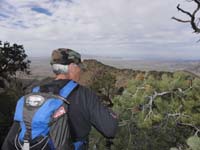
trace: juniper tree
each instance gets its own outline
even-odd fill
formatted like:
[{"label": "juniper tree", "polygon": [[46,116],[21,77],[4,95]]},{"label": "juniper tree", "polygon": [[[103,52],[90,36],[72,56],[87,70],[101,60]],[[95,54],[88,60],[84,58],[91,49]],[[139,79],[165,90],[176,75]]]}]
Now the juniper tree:
[{"label": "juniper tree", "polygon": [[[130,81],[122,96],[117,96],[114,101],[114,107],[120,116],[120,127],[119,131],[118,136],[115,141],[116,148],[120,147],[124,147],[124,149],[130,149],[134,147],[135,150],[155,149],[159,150],[160,149],[168,149],[171,147],[179,145],[186,146],[185,140],[190,136],[194,135],[199,136],[200,132],[200,121],[199,117],[200,111],[200,93],[199,95],[200,87],[200,80],[197,78],[193,78],[186,74],[181,72],[176,72],[173,77],[163,74],[160,80],[155,80],[153,76],[149,75],[142,79],[137,78],[134,80]],[[191,79],[194,82],[191,86]]]},{"label": "juniper tree", "polygon": [[30,66],[30,60],[27,59],[27,55],[24,50],[23,45],[14,44],[12,45],[8,42],[3,43],[3,45],[0,41],[0,76],[6,78],[11,77],[17,74],[15,73],[18,71],[24,72],[28,74],[31,72],[29,70]]}]

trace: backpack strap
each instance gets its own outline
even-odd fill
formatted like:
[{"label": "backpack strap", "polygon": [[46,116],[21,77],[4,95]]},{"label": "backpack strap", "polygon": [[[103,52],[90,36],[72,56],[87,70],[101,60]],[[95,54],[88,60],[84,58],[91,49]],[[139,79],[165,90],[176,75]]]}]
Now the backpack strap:
[{"label": "backpack strap", "polygon": [[66,99],[71,93],[78,85],[78,83],[74,82],[76,81],[71,80],[60,90],[59,95]]},{"label": "backpack strap", "polygon": [[80,149],[81,147],[85,142],[86,141],[78,141],[73,143],[74,147],[74,150],[82,150]]},{"label": "backpack strap", "polygon": [[[71,80],[60,90],[59,95],[66,99],[71,93],[78,85],[78,83],[74,82],[76,81]],[[40,92],[40,86],[37,86],[32,89],[32,93],[36,93]]]},{"label": "backpack strap", "polygon": [[32,93],[36,93],[40,92],[40,86],[37,86],[32,89]]}]

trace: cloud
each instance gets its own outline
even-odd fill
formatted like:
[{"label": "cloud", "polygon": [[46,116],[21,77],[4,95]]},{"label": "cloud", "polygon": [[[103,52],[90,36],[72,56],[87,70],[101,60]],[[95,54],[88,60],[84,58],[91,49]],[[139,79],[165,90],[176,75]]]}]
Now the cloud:
[{"label": "cloud", "polygon": [[[43,0],[39,1],[31,0],[22,0],[18,1],[12,0],[2,0],[0,7],[0,20],[0,28],[1,32],[0,37],[1,40],[15,42],[23,44],[29,55],[49,55],[51,50],[60,47],[68,47],[80,51],[78,52],[95,55],[105,55],[131,57],[140,57],[155,56],[159,57],[167,55],[167,57],[175,57],[173,51],[177,52],[177,54],[181,54],[181,50],[195,52],[194,57],[200,56],[200,52],[195,51],[200,47],[195,43],[196,37],[192,33],[189,25],[178,23],[172,20],[171,17],[175,15],[179,17],[186,17],[177,12],[176,7],[177,3],[173,0],[164,1],[162,0],[156,0],[149,2],[146,0],[100,0]],[[190,9],[194,6],[188,6],[183,5],[184,8]],[[192,49],[188,46],[184,47],[181,45],[191,45]],[[189,57],[186,53],[185,58]]]}]

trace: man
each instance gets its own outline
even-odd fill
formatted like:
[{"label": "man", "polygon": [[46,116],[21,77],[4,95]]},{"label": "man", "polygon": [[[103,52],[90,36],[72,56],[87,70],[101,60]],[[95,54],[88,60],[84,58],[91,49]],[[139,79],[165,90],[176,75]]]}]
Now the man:
[{"label": "man", "polygon": [[[74,143],[81,141],[80,150],[84,150],[88,149],[88,139],[89,133],[91,129],[91,126],[93,126],[107,138],[112,138],[115,136],[117,128],[117,118],[115,114],[110,110],[103,105],[101,103],[98,97],[89,89],[83,86],[79,85],[70,95],[68,98],[69,104],[70,102],[69,109],[69,119],[71,136]],[[51,63],[53,71],[56,76],[54,80],[49,82],[42,85],[43,89],[47,88],[49,89],[53,89],[53,91],[59,90],[71,80],[79,82],[81,74],[81,66],[82,68],[81,58],[80,54],[70,49],[60,48],[52,52],[52,58]],[[8,139],[9,139],[18,132],[19,127],[19,123],[15,122],[14,123],[3,145],[2,150],[11,150],[9,147],[13,144],[9,144]]]}]

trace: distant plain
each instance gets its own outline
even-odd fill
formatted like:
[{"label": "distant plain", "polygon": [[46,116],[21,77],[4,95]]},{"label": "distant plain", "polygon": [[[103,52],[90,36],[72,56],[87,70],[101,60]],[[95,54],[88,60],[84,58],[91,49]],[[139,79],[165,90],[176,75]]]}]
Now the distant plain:
[{"label": "distant plain", "polygon": [[[94,59],[106,65],[112,66],[121,69],[129,69],[145,71],[167,71],[172,72],[181,70],[188,71],[197,75],[200,75],[200,60],[135,60],[120,58],[116,58],[92,56],[86,56],[82,58],[84,59]],[[51,72],[50,59],[47,57],[33,57],[29,58],[31,61],[31,78],[39,77],[43,78],[44,77],[52,76],[54,74]]]}]

